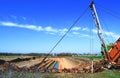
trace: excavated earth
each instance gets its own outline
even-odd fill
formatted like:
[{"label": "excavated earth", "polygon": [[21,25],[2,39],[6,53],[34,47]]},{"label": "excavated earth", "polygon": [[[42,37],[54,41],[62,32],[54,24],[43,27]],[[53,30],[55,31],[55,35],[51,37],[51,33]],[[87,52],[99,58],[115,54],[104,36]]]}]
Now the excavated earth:
[{"label": "excavated earth", "polygon": [[[69,58],[48,58],[45,60],[46,61],[42,63],[40,62],[44,59],[42,58],[38,58],[34,59],[26,59],[28,60],[22,59],[22,62],[21,59],[16,59],[21,61],[17,62],[7,63],[3,64],[3,70],[10,69],[14,69],[16,71],[28,71],[33,72],[37,70],[37,71],[44,72],[75,72],[73,73],[78,72],[88,72],[88,74],[91,70],[91,61],[86,59]],[[99,70],[100,70],[99,68],[100,66],[96,69]],[[94,62],[94,64],[96,63],[98,62]]]},{"label": "excavated earth", "polygon": [[[91,62],[88,60],[81,59],[67,58],[48,58],[45,60],[53,60],[59,62],[59,66],[58,69],[64,69],[65,68],[70,69],[76,67],[80,65],[85,65],[87,63],[88,64]],[[24,67],[24,66],[28,67],[33,66],[36,64],[40,63],[41,62],[43,58],[39,58],[34,60],[32,59],[28,61],[24,61],[16,63],[13,63],[19,67]]]}]

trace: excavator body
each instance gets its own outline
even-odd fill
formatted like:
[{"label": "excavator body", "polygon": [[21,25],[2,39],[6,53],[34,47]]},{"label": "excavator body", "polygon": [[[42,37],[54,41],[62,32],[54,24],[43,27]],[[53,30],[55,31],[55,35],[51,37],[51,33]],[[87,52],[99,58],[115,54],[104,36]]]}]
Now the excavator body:
[{"label": "excavator body", "polygon": [[103,32],[101,26],[97,13],[95,6],[93,1],[92,1],[89,7],[90,7],[90,8],[92,12],[92,16],[94,20],[95,24],[97,28],[97,33],[101,43],[101,52],[103,56],[104,57],[102,61],[104,65],[108,68],[111,68],[113,65],[113,67],[117,67],[120,66],[120,38],[111,46],[107,46],[105,43],[104,38],[102,32]]},{"label": "excavator body", "polygon": [[120,66],[120,37],[113,45],[107,53],[108,53],[108,58],[110,63],[114,66]]}]

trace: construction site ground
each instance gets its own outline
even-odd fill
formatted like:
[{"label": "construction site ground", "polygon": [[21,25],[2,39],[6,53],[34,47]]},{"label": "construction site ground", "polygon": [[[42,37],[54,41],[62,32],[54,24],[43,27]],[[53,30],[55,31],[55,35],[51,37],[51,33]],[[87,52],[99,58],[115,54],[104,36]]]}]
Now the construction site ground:
[{"label": "construction site ground", "polygon": [[[31,75],[32,76],[40,76],[38,77],[31,77],[34,78],[97,78],[95,77],[100,78],[119,78],[120,76],[120,72],[116,70],[105,70],[103,71],[97,72],[93,74],[87,72],[86,74],[86,72],[80,73],[82,72],[77,73],[73,72],[75,73],[67,72],[67,73],[65,72],[55,73],[57,72],[50,73],[52,72],[32,72],[24,71],[26,72],[22,71],[16,72],[16,71],[12,71],[13,73],[11,74],[15,74],[16,73],[16,75],[24,74],[21,76],[25,76],[29,74],[29,76]],[[55,61],[59,63],[59,65],[57,69],[61,70],[62,69],[67,69],[68,72],[68,69],[71,69],[76,68],[80,70],[83,70],[84,67],[90,67],[90,63],[91,63],[90,59],[78,58],[68,57],[70,58],[66,57],[55,57],[53,58],[48,58],[46,59],[45,68],[49,68],[47,67],[51,64],[48,63]],[[31,59],[17,62],[13,62],[12,65],[22,69],[22,68],[26,67],[28,68],[38,66],[36,67],[40,68],[45,65],[40,65],[39,67],[39,63],[43,60],[43,58],[39,58],[33,59],[32,57],[28,57],[28,56],[26,57],[18,57],[23,59],[26,58],[24,59],[28,58],[32,58]],[[4,74],[5,77],[5,73],[9,75],[9,72],[11,73],[11,71],[6,72],[7,71],[2,71],[2,63],[0,66],[0,76],[1,78]],[[1,58],[1,60],[10,61],[15,59],[19,60],[20,59],[13,57],[15,58]],[[97,62],[96,60],[95,64]],[[33,75],[30,74],[35,74]],[[54,62],[53,64],[55,64]],[[17,70],[16,68],[15,70]],[[29,78],[28,76],[27,78]],[[97,77],[98,76],[100,77]]]},{"label": "construction site ground", "polygon": [[[50,59],[48,60],[54,60],[59,62],[59,69],[67,68],[70,69],[68,68],[73,68],[79,66],[79,65],[83,65],[90,60],[86,59],[81,59],[69,58],[65,58],[59,57],[61,58],[56,57],[54,58],[47,58],[46,60]],[[37,59],[33,59],[25,61],[18,62],[12,63],[18,66],[19,67],[24,67],[24,66],[28,67],[32,66],[41,62],[43,58],[35,58]],[[2,60],[9,61],[14,59],[18,59],[14,57],[15,58],[2,58]],[[25,58],[26,57],[19,57],[21,58]],[[28,55],[26,58],[29,58]]]}]

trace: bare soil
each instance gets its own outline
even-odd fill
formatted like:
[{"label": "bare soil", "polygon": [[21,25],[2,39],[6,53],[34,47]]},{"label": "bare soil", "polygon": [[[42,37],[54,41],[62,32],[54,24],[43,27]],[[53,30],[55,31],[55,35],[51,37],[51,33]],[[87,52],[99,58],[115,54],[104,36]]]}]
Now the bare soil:
[{"label": "bare soil", "polygon": [[[46,61],[47,59],[57,61],[59,62],[59,68],[57,69],[62,69],[66,68],[69,69],[77,67],[83,64],[86,64],[86,61],[81,59],[80,61],[80,59],[68,58],[47,58]],[[16,63],[13,63],[19,67],[24,67],[24,66],[28,67],[33,66],[36,64],[40,63],[41,62],[43,58],[38,58],[34,60],[33,59],[28,61],[24,61]]]}]

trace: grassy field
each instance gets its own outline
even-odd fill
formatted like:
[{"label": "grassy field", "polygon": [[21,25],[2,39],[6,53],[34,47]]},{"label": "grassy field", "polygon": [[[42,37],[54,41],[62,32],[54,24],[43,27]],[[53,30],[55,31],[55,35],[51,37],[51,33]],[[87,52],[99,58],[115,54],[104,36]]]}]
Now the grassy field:
[{"label": "grassy field", "polygon": [[[85,55],[81,55],[79,56],[72,56],[72,58],[76,58],[84,59],[88,59],[92,58],[94,60],[99,60],[103,59],[103,56],[99,55],[100,56],[95,56]],[[65,58],[71,58],[70,56],[66,56]]]},{"label": "grassy field", "polygon": [[[70,57],[75,58],[79,58],[88,59],[93,58],[95,60],[99,60],[103,58],[103,56],[99,55],[100,56],[95,56],[85,55],[82,55],[78,56],[62,56],[66,58],[72,58]],[[0,56],[0,59],[7,58],[17,58],[20,57],[18,58],[25,57],[29,57],[27,56],[21,56],[17,55],[19,56]],[[34,56],[37,58],[45,58],[42,56]],[[51,58],[49,55],[47,58]],[[31,55],[31,57],[32,57],[32,56]],[[57,57],[57,56],[56,55],[56,57]]]},{"label": "grassy field", "polygon": [[107,70],[105,71],[91,74],[89,73],[81,73],[77,74],[65,73],[51,74],[47,73],[49,74],[46,74],[42,75],[46,78],[120,78],[120,72],[119,72],[115,70]]},{"label": "grassy field", "polygon": [[13,55],[9,56],[0,56],[0,59],[7,58],[13,58],[24,57],[22,56],[18,56],[20,55],[16,56],[11,56]]},{"label": "grassy field", "polygon": [[115,70],[104,70],[106,71],[91,74],[89,73],[80,73],[76,74],[68,73],[34,73],[24,72],[20,72],[6,71],[4,72],[0,71],[0,78],[120,78],[120,72],[119,72]]}]

